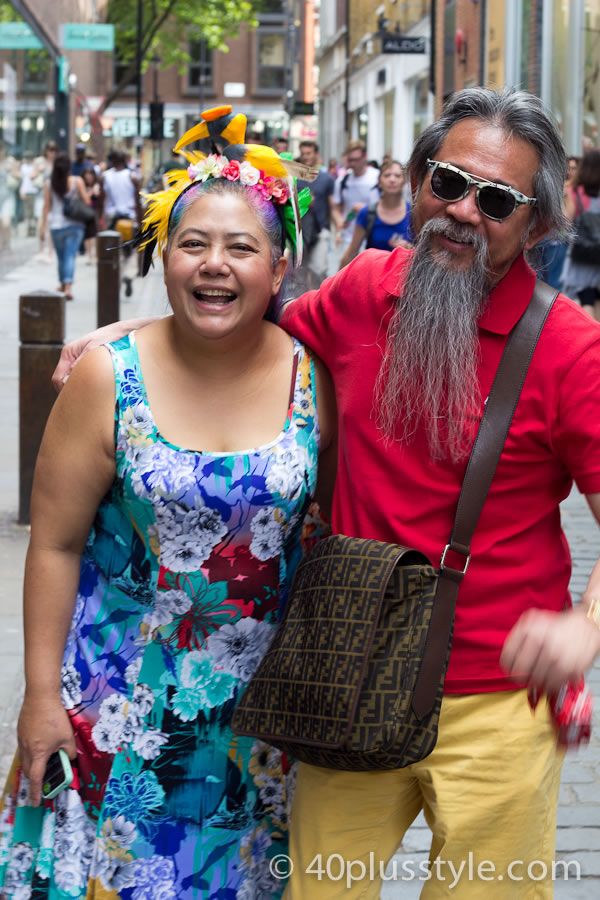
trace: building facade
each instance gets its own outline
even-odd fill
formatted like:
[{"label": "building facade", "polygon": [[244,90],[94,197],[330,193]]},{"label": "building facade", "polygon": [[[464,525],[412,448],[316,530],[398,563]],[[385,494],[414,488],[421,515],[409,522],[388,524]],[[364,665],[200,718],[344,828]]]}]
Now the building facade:
[{"label": "building facade", "polygon": [[[143,151],[146,167],[158,157],[165,157],[181,134],[198,121],[201,109],[229,103],[248,114],[248,131],[267,144],[280,135],[316,135],[313,105],[314,22],[313,0],[266,0],[256,30],[243,25],[238,36],[228,41],[229,52],[211,51],[202,39],[190,35],[188,49],[192,61],[181,74],[173,66],[161,71],[159,58],[152,61],[143,76],[139,127],[136,83],[128,86],[102,111],[103,103],[121,79],[124,69],[114,52],[61,51],[68,60],[70,76],[67,83],[70,105],[70,150],[77,140],[90,138],[100,156],[116,145],[139,154]],[[14,74],[9,74],[9,103],[16,95],[17,123],[0,134],[5,145],[20,152],[28,148],[37,154],[47,139],[56,137],[53,112],[55,68],[46,50],[0,50],[0,70],[7,62]],[[106,0],[86,4],[73,0],[28,0],[28,5],[55,45],[59,47],[59,26],[67,22],[106,22]],[[162,139],[150,144],[151,125],[150,102],[162,103]]]}]

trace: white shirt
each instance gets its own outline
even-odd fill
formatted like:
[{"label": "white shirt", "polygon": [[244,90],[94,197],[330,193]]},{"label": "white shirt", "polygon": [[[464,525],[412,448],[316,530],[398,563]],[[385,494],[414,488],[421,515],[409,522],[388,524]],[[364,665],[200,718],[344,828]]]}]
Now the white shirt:
[{"label": "white shirt", "polygon": [[[379,195],[375,188],[379,179],[379,171],[369,165],[361,176],[355,176],[352,170],[348,170],[346,175],[338,177],[335,184],[333,197],[336,204],[343,204],[344,217],[346,217],[351,208],[358,203],[362,206],[368,205],[369,201],[374,197],[378,199]],[[343,233],[343,243],[350,243],[354,228],[355,216],[351,221],[344,226]],[[346,179],[343,190],[341,186],[345,177]]]},{"label": "white shirt", "polygon": [[113,168],[105,171],[103,179],[103,184],[106,198],[105,211],[108,219],[118,213],[123,214],[124,218],[136,219],[136,197],[137,189],[132,179],[132,172],[127,168],[118,170]]}]

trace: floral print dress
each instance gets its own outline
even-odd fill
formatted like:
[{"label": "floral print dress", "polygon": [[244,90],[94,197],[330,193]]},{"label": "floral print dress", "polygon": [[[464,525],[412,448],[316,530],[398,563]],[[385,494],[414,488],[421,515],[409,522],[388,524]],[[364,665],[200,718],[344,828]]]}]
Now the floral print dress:
[{"label": "floral print dress", "polygon": [[294,771],[284,756],[270,746],[232,734],[230,722],[236,700],[267,648],[300,553],[301,522],[315,488],[319,439],[312,360],[296,341],[288,417],[278,438],[257,449],[223,455],[183,449],[165,440],[156,429],[146,394],[133,333],[110,346],[116,376],[116,480],[100,507],[82,559],[80,585],[62,667],[62,699],[72,721],[78,749],[75,784],[36,810],[28,805],[28,781],[15,764],[0,807],[0,897],[4,900],[65,900],[69,898],[260,900],[280,897],[284,886],[276,856],[286,852],[288,817]]}]

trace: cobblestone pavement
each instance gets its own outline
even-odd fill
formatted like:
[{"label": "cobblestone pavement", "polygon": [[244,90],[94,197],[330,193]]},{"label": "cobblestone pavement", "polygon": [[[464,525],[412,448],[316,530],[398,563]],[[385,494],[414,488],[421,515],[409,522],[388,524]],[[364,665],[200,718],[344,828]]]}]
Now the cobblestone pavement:
[{"label": "cobblestone pavement", "polygon": [[[0,445],[0,562],[3,568],[0,583],[0,787],[4,780],[14,752],[16,719],[22,691],[22,648],[21,603],[22,573],[28,537],[27,528],[16,525],[18,486],[18,295],[27,291],[54,287],[55,268],[34,254],[25,264],[0,276],[0,420],[3,424]],[[555,895],[558,900],[598,900],[600,896],[600,662],[589,674],[589,681],[596,695],[595,730],[590,745],[579,753],[568,756],[563,770],[557,832],[557,860],[576,861],[582,878],[556,882]],[[572,589],[575,600],[579,599],[593,563],[600,554],[600,535],[583,498],[574,492],[563,505],[563,520],[573,557]],[[79,259],[74,284],[75,302],[67,304],[67,340],[88,330],[95,324],[96,270]],[[166,300],[160,270],[143,280],[135,279],[133,296],[120,304],[123,317],[166,312]],[[429,830],[420,816],[405,836],[401,852],[394,857],[399,873],[403,862],[410,862],[413,869],[428,858]],[[385,884],[381,900],[416,900],[423,885],[415,880]]]}]

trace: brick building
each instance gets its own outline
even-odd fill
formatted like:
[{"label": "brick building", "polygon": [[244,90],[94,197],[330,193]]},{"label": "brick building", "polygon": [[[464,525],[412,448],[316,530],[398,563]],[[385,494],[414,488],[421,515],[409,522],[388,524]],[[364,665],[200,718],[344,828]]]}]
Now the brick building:
[{"label": "brick building", "polygon": [[[300,137],[306,133],[314,134],[314,121],[312,117],[314,40],[313,31],[314,13],[312,0],[267,0],[257,30],[242,26],[238,37],[228,40],[229,53],[210,51],[202,40],[190,36],[188,48],[193,61],[181,75],[173,67],[160,71],[160,59],[150,65],[142,79],[141,136],[148,139],[150,132],[149,101],[163,102],[163,141],[151,147],[145,142],[145,162],[167,154],[179,135],[198,120],[200,109],[229,102],[248,115],[249,125],[266,143],[290,131]],[[0,50],[0,70],[6,61],[15,73],[17,101],[16,139],[7,143],[37,152],[46,140],[55,137],[54,98],[55,67],[47,51],[42,50]],[[92,131],[91,120],[103,99],[108,96],[122,76],[123,69],[113,52],[59,50],[68,60],[70,71],[70,149],[79,137]],[[27,0],[27,5],[55,46],[59,48],[59,25],[69,22],[104,22],[106,15],[106,0],[84,3],[73,0]],[[106,108],[101,118],[104,153],[111,145],[132,149],[138,145],[137,92],[134,84],[129,86]]]}]

